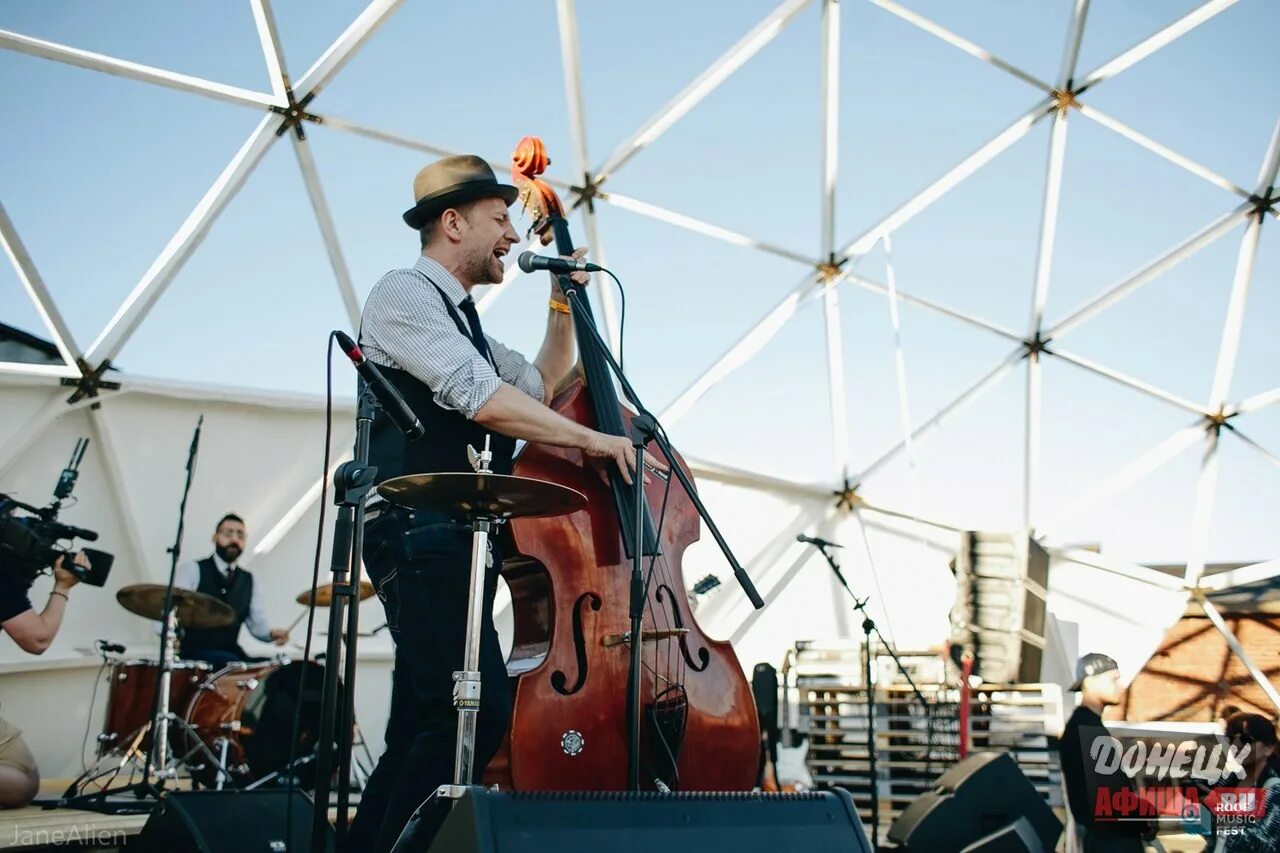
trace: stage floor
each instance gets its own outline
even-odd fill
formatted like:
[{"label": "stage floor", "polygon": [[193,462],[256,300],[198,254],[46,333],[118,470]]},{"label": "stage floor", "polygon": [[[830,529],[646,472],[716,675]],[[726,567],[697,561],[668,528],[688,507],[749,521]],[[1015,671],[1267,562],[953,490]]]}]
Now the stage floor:
[{"label": "stage floor", "polygon": [[[109,815],[69,808],[47,809],[32,805],[20,809],[0,810],[0,850],[31,850],[65,848],[110,851],[127,848],[128,841],[140,833],[148,818],[149,814]],[[42,780],[39,799],[59,798],[70,783],[69,779]],[[336,821],[336,809],[331,807],[328,816],[331,824]],[[359,794],[352,796],[351,814],[353,817]],[[178,787],[187,788],[190,783],[181,779]]]},{"label": "stage floor", "polygon": [[47,847],[84,847],[114,850],[127,843],[128,838],[139,834],[149,815],[105,815],[92,812],[69,809],[46,810],[36,806],[0,812],[0,850],[26,850]]}]

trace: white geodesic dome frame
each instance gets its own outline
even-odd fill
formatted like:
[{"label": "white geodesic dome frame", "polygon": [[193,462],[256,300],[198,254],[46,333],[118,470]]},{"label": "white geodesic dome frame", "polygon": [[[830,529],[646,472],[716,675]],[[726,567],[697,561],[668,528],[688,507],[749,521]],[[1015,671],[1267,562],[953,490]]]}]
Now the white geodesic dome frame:
[{"label": "white geodesic dome frame", "polygon": [[[704,480],[800,500],[806,507],[747,561],[771,602],[808,560],[806,556],[776,570],[796,532],[818,525],[891,523],[954,532],[959,526],[869,502],[860,492],[864,483],[1025,362],[1023,528],[1045,534],[1038,512],[1043,360],[1053,358],[1186,412],[1189,423],[1132,460],[1074,503],[1078,507],[1120,492],[1197,442],[1203,448],[1185,574],[1182,580],[1078,549],[1056,548],[1057,556],[1198,601],[1240,655],[1244,655],[1207,593],[1280,575],[1280,559],[1205,578],[1206,550],[1218,479],[1219,442],[1225,430],[1264,460],[1280,466],[1280,458],[1241,431],[1240,421],[1280,401],[1280,388],[1237,401],[1228,400],[1261,227],[1266,216],[1280,217],[1276,179],[1280,161],[1279,123],[1253,187],[1242,187],[1089,104],[1087,94],[1238,2],[1210,0],[1085,74],[1076,68],[1090,2],[1075,0],[1058,76],[1046,82],[892,0],[867,1],[1039,91],[1039,97],[1016,120],[863,233],[841,244],[836,233],[841,2],[837,0],[785,0],[594,167],[589,159],[574,1],[556,0],[557,22],[576,179],[553,179],[584,219],[588,242],[600,257],[603,244],[594,205],[607,204],[693,232],[804,264],[810,271],[658,415],[673,426],[710,390],[757,355],[806,302],[821,300],[825,319],[827,375],[834,454],[829,483],[801,483],[694,459],[694,473]],[[117,444],[100,409],[131,393],[317,411],[316,400],[108,375],[104,373],[277,139],[289,136],[347,316],[354,328],[361,308],[305,132],[310,123],[440,157],[455,151],[328,114],[317,106],[317,97],[404,0],[374,0],[296,82],[289,76],[269,0],[249,0],[273,90],[262,93],[0,30],[1,48],[259,110],[263,117],[89,347],[77,343],[5,210],[0,205],[0,240],[64,361],[58,366],[0,363],[0,383],[76,385],[71,401],[59,392],[23,422],[0,453],[0,476],[9,471],[44,431],[69,412],[84,408],[106,457],[114,457]],[[605,188],[607,181],[765,47],[811,5],[820,6],[822,67],[820,253],[814,258]],[[896,288],[891,264],[883,283],[854,271],[854,263],[879,245],[889,252],[892,234],[1047,119],[1052,124],[1029,320],[1022,331]],[[1049,321],[1046,311],[1068,128],[1074,112],[1236,197],[1201,228],[1060,319]],[[1182,261],[1241,226],[1243,230],[1211,391],[1206,402],[1192,401],[1062,348],[1063,338]],[[886,295],[894,328],[902,440],[869,465],[851,471],[840,299],[842,283]],[[990,371],[921,423],[913,422],[906,399],[905,368],[895,309],[901,301],[951,318],[1008,342],[1010,350]],[[320,499],[319,482],[311,482],[269,525],[257,548],[270,551]],[[138,513],[108,462],[129,539],[141,552]],[[599,289],[603,321],[611,343],[617,343],[617,316],[610,291]],[[726,615],[741,603],[727,596],[709,602],[709,616]],[[741,638],[757,617],[743,614],[726,625],[736,640]],[[1280,696],[1247,657],[1246,663],[1278,707]],[[490,289],[480,308],[489,311],[504,290]]]}]

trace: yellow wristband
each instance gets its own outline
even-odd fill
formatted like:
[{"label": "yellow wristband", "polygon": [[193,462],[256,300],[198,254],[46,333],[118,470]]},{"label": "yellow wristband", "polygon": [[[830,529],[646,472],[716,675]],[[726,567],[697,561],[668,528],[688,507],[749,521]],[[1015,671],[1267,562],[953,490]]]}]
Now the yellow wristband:
[{"label": "yellow wristband", "polygon": [[570,314],[570,308],[568,303],[551,299],[548,303],[549,307],[553,310],[565,314]]}]

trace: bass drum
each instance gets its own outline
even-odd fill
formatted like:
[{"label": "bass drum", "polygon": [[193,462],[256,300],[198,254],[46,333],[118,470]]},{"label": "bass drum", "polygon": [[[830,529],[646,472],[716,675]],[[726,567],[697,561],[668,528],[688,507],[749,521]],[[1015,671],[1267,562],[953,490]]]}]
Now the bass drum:
[{"label": "bass drum", "polygon": [[[209,787],[217,784],[217,765],[200,747],[202,743],[219,761],[224,754],[232,785],[247,784],[272,773],[283,771],[288,766],[295,711],[301,703],[297,740],[292,751],[296,761],[313,754],[318,739],[325,669],[321,663],[287,661],[268,663],[232,663],[215,673],[200,687],[187,710],[186,719],[201,742],[189,744],[188,763],[196,780]],[[304,790],[314,788],[314,760],[302,764],[297,775]]]},{"label": "bass drum", "polygon": [[[140,730],[150,724],[160,664],[154,659],[135,659],[113,663],[110,669],[108,695],[103,731],[98,738],[98,756],[127,750]],[[169,709],[175,714],[182,714],[202,683],[208,678],[211,668],[209,664],[201,661],[179,660],[173,662],[170,680]],[[152,736],[148,728],[139,744],[139,748],[144,752],[151,750]]]}]

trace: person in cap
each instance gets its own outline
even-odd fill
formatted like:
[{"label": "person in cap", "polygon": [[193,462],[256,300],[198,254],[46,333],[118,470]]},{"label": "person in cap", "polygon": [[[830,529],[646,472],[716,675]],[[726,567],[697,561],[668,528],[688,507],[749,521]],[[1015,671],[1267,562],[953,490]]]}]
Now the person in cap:
[{"label": "person in cap", "polygon": [[1136,789],[1131,779],[1118,770],[1111,774],[1099,773],[1091,755],[1091,748],[1096,737],[1110,737],[1101,718],[1106,707],[1117,704],[1123,699],[1119,668],[1115,660],[1105,654],[1089,653],[1080,658],[1076,667],[1076,680],[1069,690],[1082,693],[1080,703],[1066,723],[1059,744],[1059,758],[1068,807],[1075,824],[1078,847],[1087,853],[1140,853],[1144,850],[1142,837],[1149,827],[1146,822],[1098,820],[1095,815],[1098,790]]},{"label": "person in cap", "polygon": [[[603,465],[616,465],[628,483],[637,468],[630,438],[603,434],[556,414],[548,405],[555,390],[573,368],[576,342],[565,296],[552,277],[542,345],[533,361],[484,333],[471,291],[477,286],[504,282],[504,258],[519,240],[507,210],[519,194],[515,187],[498,182],[489,164],[475,155],[447,157],[420,170],[413,183],[415,205],[403,214],[404,223],[418,232],[421,253],[412,266],[387,273],[376,283],[364,306],[359,339],[363,352],[397,388],[426,429],[424,438],[409,442],[383,413],[377,413],[370,431],[370,458],[381,480],[405,474],[471,470],[466,447],[481,450],[489,436],[494,472],[509,475],[517,439],[576,449]],[[452,783],[457,719],[452,697],[452,672],[462,668],[470,563],[470,532],[463,519],[440,512],[404,509],[374,500],[367,509],[363,560],[384,608],[396,651],[385,750],[365,788],[345,846],[352,851],[389,851],[418,806],[441,784]],[[490,550],[481,633],[481,701],[476,738],[476,782],[505,733],[510,711],[509,685],[491,614],[501,557]],[[424,849],[443,819],[444,809],[424,809],[414,831],[416,849]],[[586,273],[574,273],[575,281],[586,284]]]},{"label": "person in cap", "polygon": [[1257,796],[1261,799],[1262,812],[1260,816],[1244,821],[1233,827],[1235,831],[1225,836],[1223,853],[1271,853],[1280,849],[1280,770],[1276,765],[1277,737],[1276,728],[1270,720],[1260,714],[1237,712],[1226,719],[1225,736],[1237,749],[1248,746],[1248,752],[1242,762],[1244,778],[1235,777],[1225,780],[1225,784],[1257,789]]}]

